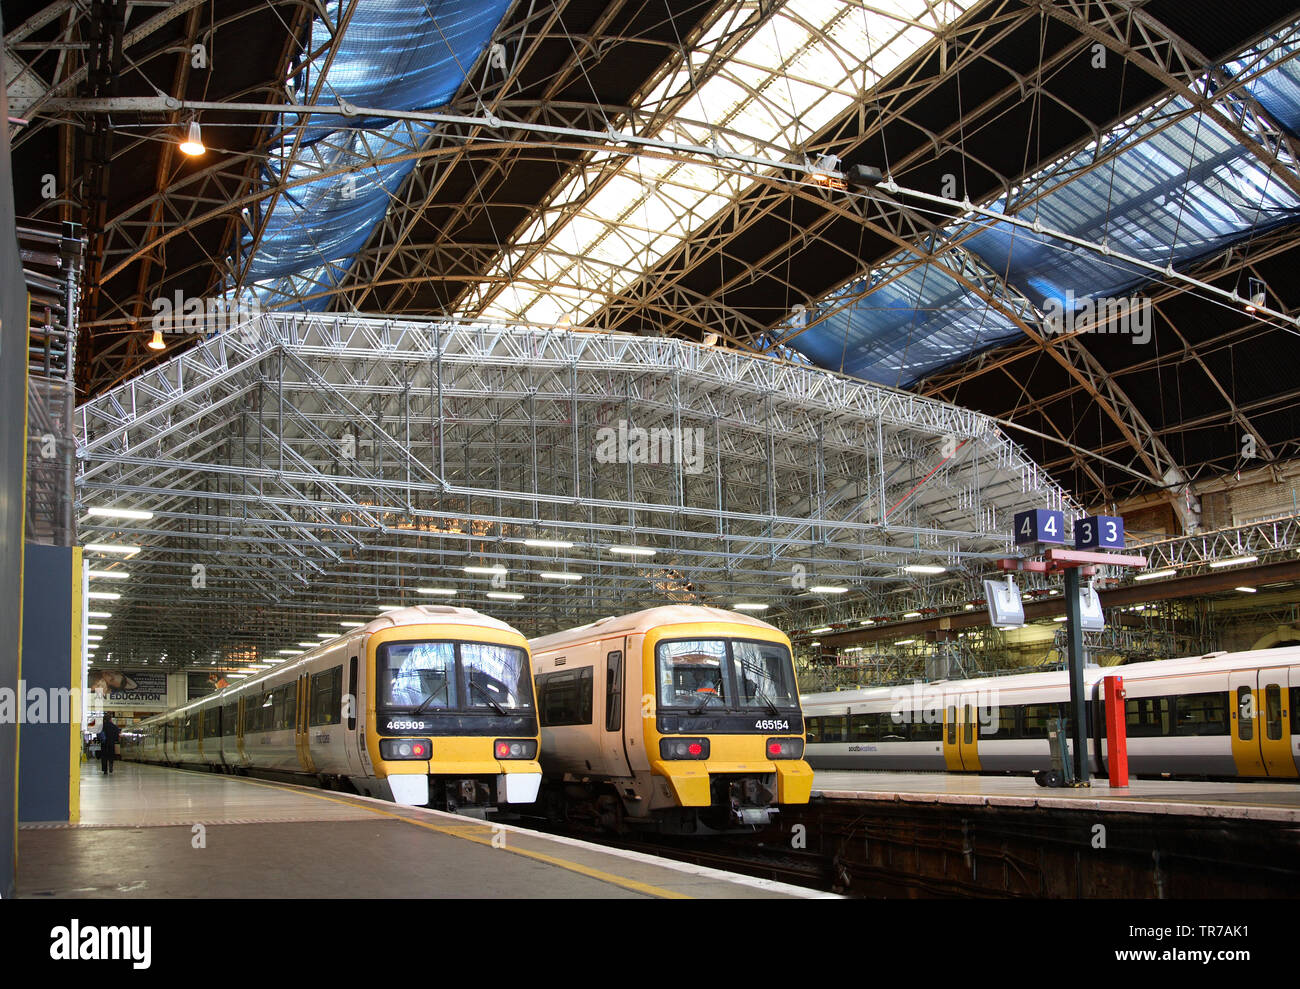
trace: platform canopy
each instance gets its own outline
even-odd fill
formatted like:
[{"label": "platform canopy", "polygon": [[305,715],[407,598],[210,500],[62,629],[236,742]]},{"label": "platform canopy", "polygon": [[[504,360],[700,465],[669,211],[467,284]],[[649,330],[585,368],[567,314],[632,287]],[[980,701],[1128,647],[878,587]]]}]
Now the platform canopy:
[{"label": "platform canopy", "polygon": [[[91,591],[121,595],[90,602],[113,616],[94,660],[99,663],[234,664],[277,659],[386,607],[435,602],[475,607],[537,634],[656,604],[768,605],[755,615],[780,622],[886,610],[890,590],[979,578],[1007,551],[1013,512],[1028,505],[1074,512],[1077,507],[988,417],[825,371],[681,340],[479,322],[388,320],[328,314],[264,314],[211,337],[78,407],[80,528],[92,570],[127,573],[127,578],[91,577]],[[105,507],[150,512],[149,519],[122,519],[91,513]],[[943,574],[907,571],[915,565],[947,568]],[[465,571],[467,567],[504,569],[504,574]]]}]

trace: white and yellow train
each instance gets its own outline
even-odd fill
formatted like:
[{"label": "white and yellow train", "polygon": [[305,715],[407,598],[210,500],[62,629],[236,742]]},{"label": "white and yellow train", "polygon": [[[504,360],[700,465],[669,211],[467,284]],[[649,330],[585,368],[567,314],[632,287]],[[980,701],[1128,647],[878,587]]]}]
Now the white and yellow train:
[{"label": "white and yellow train", "polygon": [[410,805],[474,813],[535,802],[541,778],[538,726],[528,643],[521,633],[505,623],[466,608],[421,606],[391,612],[283,663],[215,693],[132,727],[122,737],[123,758],[181,766],[202,766],[230,772],[268,771]]},{"label": "white and yellow train", "polygon": [[[1294,713],[1300,700],[1300,647],[1284,647],[1085,670],[1092,772],[1106,773],[1106,754],[1103,677],[1113,673],[1124,678],[1129,769],[1133,774],[1294,779],[1300,776],[1300,720]],[[1027,772],[1051,768],[1047,721],[1060,716],[1069,724],[1068,673],[1051,672],[805,695],[808,761],[816,768],[904,771]]]},{"label": "white and yellow train", "polygon": [[731,830],[766,825],[782,806],[808,802],[813,774],[804,757],[804,727],[788,638],[778,628],[741,614],[696,606],[667,606],[611,618],[531,641],[536,673],[542,743],[543,805],[552,820],[587,820],[618,831],[631,824],[678,832]]}]

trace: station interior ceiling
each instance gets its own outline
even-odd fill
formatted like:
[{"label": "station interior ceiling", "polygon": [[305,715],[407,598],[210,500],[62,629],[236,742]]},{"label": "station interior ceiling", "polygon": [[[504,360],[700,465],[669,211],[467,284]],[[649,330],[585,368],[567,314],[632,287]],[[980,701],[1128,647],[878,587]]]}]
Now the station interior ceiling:
[{"label": "station interior ceiling", "polygon": [[1299,294],[1292,277],[1300,244],[1300,9],[1275,0],[1228,5],[1195,0],[762,0],[219,0],[142,3],[2,0],[15,200],[32,298],[31,420],[63,445],[29,472],[28,538],[88,546],[95,666],[245,671],[278,661],[387,607],[444,603],[483,609],[534,635],[657,604],[742,605],[791,633],[811,683],[827,685],[978,673],[1060,661],[1060,579],[1021,574],[1027,628],[989,631],[982,583],[1012,551],[1011,518],[1026,507],[1125,517],[1130,543],[1164,579],[1104,568],[1110,627],[1090,642],[1101,662],[1127,662],[1284,640],[1300,625]]}]

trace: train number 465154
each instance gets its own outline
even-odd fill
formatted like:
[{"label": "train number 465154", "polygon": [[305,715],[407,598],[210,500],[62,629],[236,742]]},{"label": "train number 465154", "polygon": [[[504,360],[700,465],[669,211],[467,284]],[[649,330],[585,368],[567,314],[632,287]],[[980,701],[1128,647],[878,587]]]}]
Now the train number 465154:
[{"label": "train number 465154", "polygon": [[789,731],[789,722],[782,720],[759,720],[755,722],[755,728],[759,730],[782,731]]}]

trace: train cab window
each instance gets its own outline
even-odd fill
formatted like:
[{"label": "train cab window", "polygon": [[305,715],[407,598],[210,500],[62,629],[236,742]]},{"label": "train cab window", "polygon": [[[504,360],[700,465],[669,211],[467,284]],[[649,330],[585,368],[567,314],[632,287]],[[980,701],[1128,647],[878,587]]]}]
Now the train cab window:
[{"label": "train cab window", "polygon": [[1238,739],[1248,741],[1253,739],[1254,717],[1255,712],[1254,707],[1253,689],[1246,684],[1237,688]]},{"label": "train cab window", "polygon": [[1283,705],[1281,689],[1278,684],[1266,684],[1264,690],[1265,724],[1266,739],[1271,740],[1277,740],[1282,738],[1282,715]]},{"label": "train cab window", "polygon": [[701,705],[727,705],[730,698],[730,686],[727,680],[727,644],[722,639],[661,642],[657,647],[657,668],[659,675],[658,702],[661,707],[694,707]]},{"label": "train cab window", "polygon": [[336,724],[341,720],[342,682],[342,666],[324,672],[315,674],[311,677],[309,725],[320,726]]},{"label": "train cab window", "polygon": [[606,731],[619,731],[622,726],[622,651],[612,651],[607,654],[606,683]]},{"label": "train cab window", "polygon": [[540,722],[543,727],[578,725],[590,725],[592,720],[593,673],[592,667],[562,671],[537,677]]},{"label": "train cab window", "polygon": [[1147,737],[1158,737],[1172,734],[1170,727],[1170,705],[1168,697],[1129,697],[1126,701],[1126,729],[1128,737],[1134,738]]},{"label": "train cab window", "polygon": [[459,703],[454,642],[422,642],[418,643],[389,643],[381,648],[377,674],[381,689],[381,705],[400,708],[447,709],[457,707]]},{"label": "train cab window", "polygon": [[1195,694],[1179,695],[1175,699],[1177,722],[1177,735],[1182,736],[1212,736],[1229,734],[1228,717],[1229,697],[1226,692],[1209,692]]},{"label": "train cab window", "polygon": [[533,688],[527,653],[516,646],[485,643],[460,643],[458,650],[466,684],[465,706],[471,710],[489,708],[499,713],[533,707]]}]

